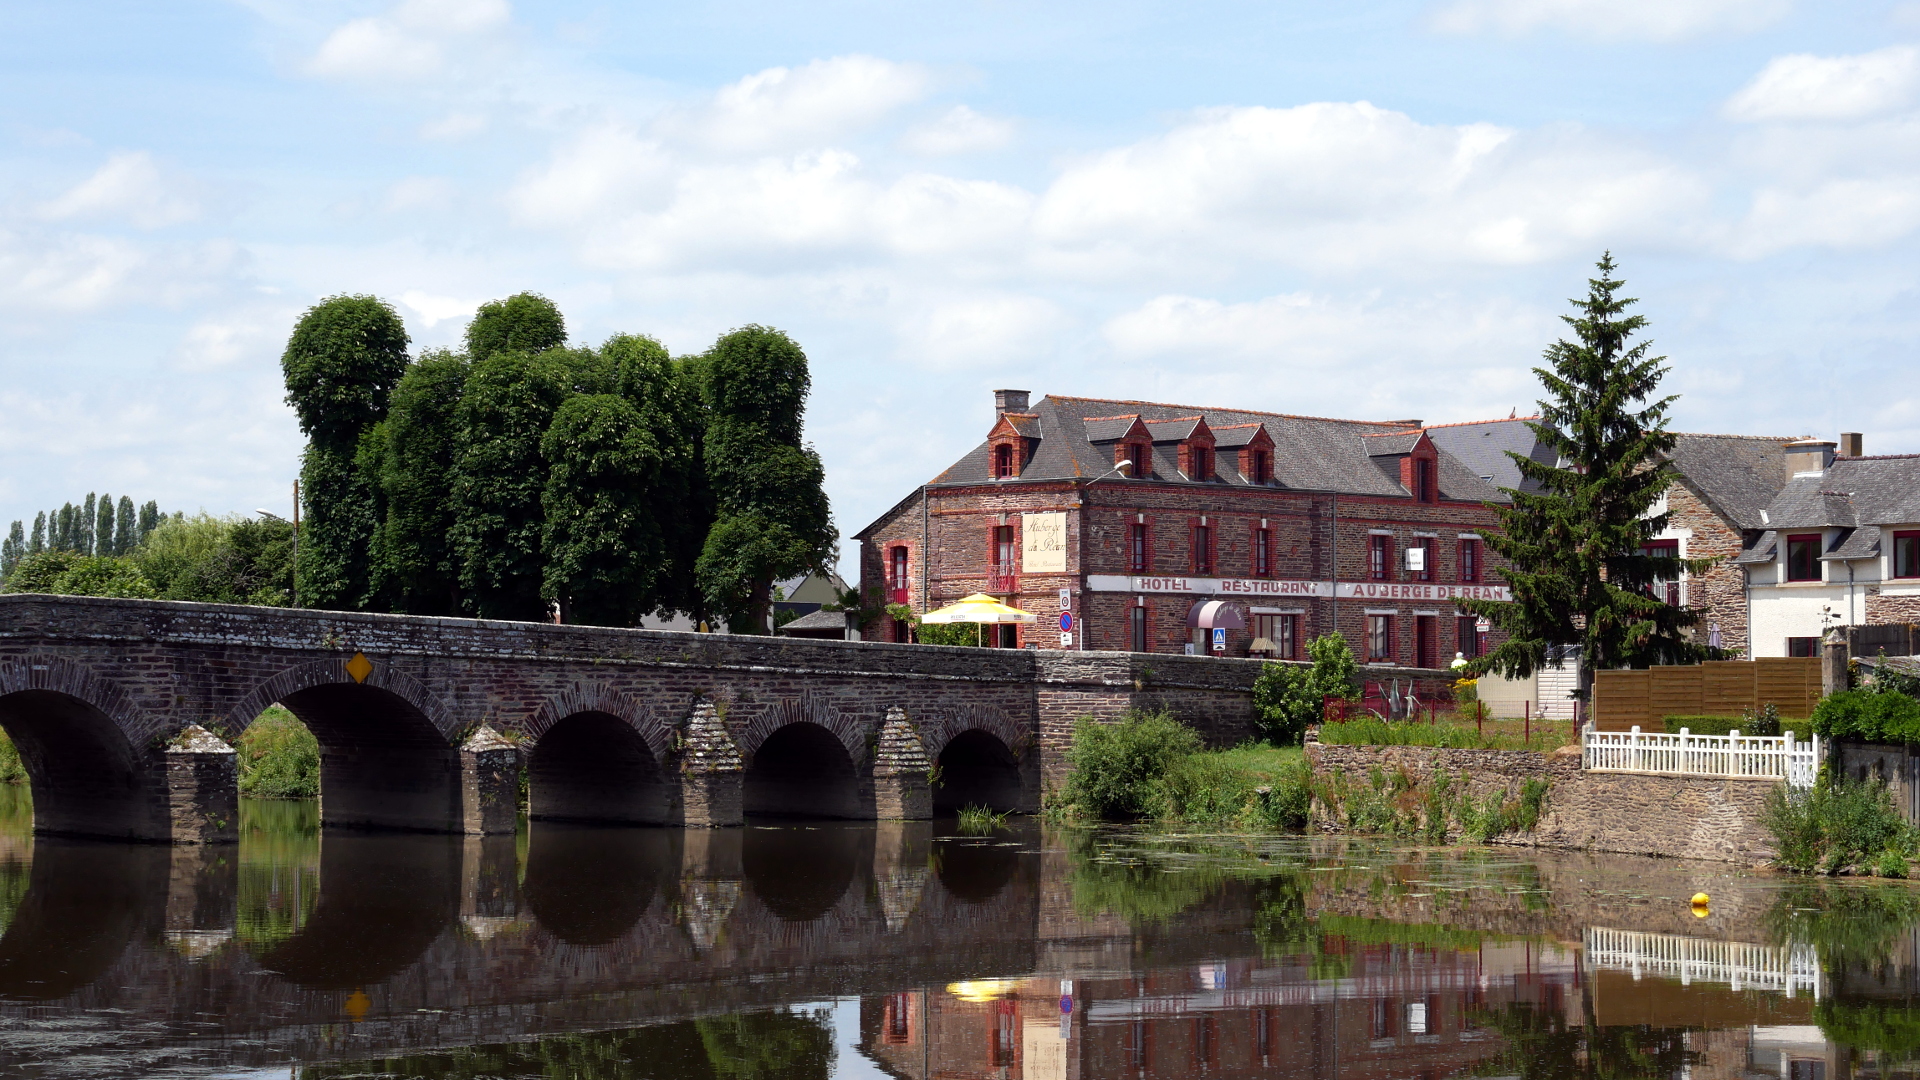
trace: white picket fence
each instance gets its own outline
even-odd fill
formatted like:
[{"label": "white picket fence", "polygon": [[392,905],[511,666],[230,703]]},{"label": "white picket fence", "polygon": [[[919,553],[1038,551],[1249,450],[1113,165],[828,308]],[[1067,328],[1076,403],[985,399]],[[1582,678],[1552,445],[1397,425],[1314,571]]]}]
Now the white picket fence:
[{"label": "white picket fence", "polygon": [[1791,730],[1780,736],[1743,736],[1736,730],[1726,735],[1694,735],[1684,728],[1678,734],[1643,732],[1636,726],[1627,732],[1605,732],[1588,730],[1582,732],[1583,766],[1586,770],[1669,775],[1784,779],[1792,787],[1812,787],[1818,768],[1821,742],[1816,734],[1811,740],[1798,740]]},{"label": "white picket fence", "polygon": [[1804,992],[1819,1000],[1824,989],[1817,955],[1811,945],[1797,944],[1782,947],[1594,927],[1585,931],[1586,957],[1593,967],[1630,971],[1635,979],[1645,976],[1676,978],[1684,985],[1700,982],[1729,984],[1733,990],[1755,989],[1783,993],[1790,998]]}]

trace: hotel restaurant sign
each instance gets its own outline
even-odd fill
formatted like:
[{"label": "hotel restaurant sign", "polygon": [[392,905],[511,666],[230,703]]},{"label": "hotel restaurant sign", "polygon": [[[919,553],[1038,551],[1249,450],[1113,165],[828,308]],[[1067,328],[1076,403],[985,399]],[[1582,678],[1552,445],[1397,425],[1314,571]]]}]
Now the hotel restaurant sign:
[{"label": "hotel restaurant sign", "polygon": [[1330,597],[1370,601],[1445,602],[1464,600],[1512,601],[1511,589],[1502,585],[1459,585],[1416,583],[1310,581],[1267,579],[1233,579],[1162,575],[1088,575],[1088,587],[1091,591],[1172,594],[1194,594],[1251,600]]}]

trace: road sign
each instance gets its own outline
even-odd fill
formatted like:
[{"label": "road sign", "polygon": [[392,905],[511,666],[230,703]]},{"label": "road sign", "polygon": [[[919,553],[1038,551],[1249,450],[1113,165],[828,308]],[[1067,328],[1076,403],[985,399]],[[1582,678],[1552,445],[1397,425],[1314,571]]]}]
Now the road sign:
[{"label": "road sign", "polygon": [[1483,617],[1477,620],[1475,626],[1476,633],[1487,633],[1492,631],[1491,621]]},{"label": "road sign", "polygon": [[1062,632],[1071,632],[1073,628],[1073,618],[1071,612],[1067,610],[1061,610],[1059,618],[1059,627]]},{"label": "road sign", "polygon": [[1059,589],[1059,607],[1064,611],[1072,608],[1072,591],[1069,589]]},{"label": "road sign", "polygon": [[1212,631],[1212,642],[1214,651],[1224,651],[1226,646],[1226,629],[1223,627],[1215,627]]},{"label": "road sign", "polygon": [[1060,646],[1063,648],[1068,648],[1072,646],[1073,642],[1073,633],[1064,631],[1060,633]]}]

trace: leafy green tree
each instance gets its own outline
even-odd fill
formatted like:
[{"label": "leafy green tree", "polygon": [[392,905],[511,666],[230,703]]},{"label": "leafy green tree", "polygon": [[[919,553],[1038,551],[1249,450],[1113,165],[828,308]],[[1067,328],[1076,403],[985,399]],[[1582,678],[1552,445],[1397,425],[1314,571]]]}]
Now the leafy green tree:
[{"label": "leafy green tree", "polygon": [[144,543],[153,530],[157,527],[162,518],[156,501],[151,500],[141,506],[139,513],[138,528],[138,543]]},{"label": "leafy green tree", "polygon": [[1264,665],[1253,686],[1254,704],[1264,734],[1276,745],[1299,744],[1308,726],[1321,720],[1326,698],[1352,698],[1359,690],[1358,665],[1342,634],[1336,631],[1308,641],[1307,650],[1312,662],[1307,668],[1291,664],[1271,663]]},{"label": "leafy green tree", "polygon": [[673,504],[658,499],[666,455],[639,409],[619,394],[574,395],[558,408],[541,446],[549,465],[548,482],[542,494],[544,575],[543,596],[559,603],[561,621],[605,625],[633,625],[641,616],[661,606],[661,584],[669,574],[667,545],[656,510]]},{"label": "leafy green tree", "polygon": [[534,353],[564,346],[567,337],[564,318],[551,300],[534,293],[526,292],[481,305],[466,332],[468,355],[476,362],[485,360],[500,352],[515,351]]},{"label": "leafy green tree", "polygon": [[122,495],[118,501],[114,534],[115,536],[116,555],[129,555],[138,545],[140,538],[137,534],[137,524],[134,506],[130,497]]},{"label": "leafy green tree", "polygon": [[28,553],[37,554],[47,550],[47,512],[40,512],[36,514],[29,544]]},{"label": "leafy green tree", "polygon": [[89,492],[76,518],[77,533],[75,542],[76,549],[86,554],[96,554],[95,536],[96,514],[96,494]]},{"label": "leafy green tree", "polygon": [[356,610],[368,601],[371,584],[368,551],[381,515],[376,486],[355,466],[363,434],[385,416],[392,390],[406,368],[409,339],[402,321],[391,306],[373,295],[330,297],[307,311],[294,328],[282,358],[287,396],[309,441],[303,460],[302,487],[306,510],[299,573],[302,606]]},{"label": "leafy green tree", "polygon": [[48,551],[26,556],[8,579],[5,588],[7,592],[130,598],[154,598],[158,593],[132,560],[87,555],[76,551]]},{"label": "leafy green tree", "polygon": [[695,568],[707,606],[736,632],[767,633],[769,625],[773,581],[822,568],[830,561],[837,538],[823,486],[823,472],[817,453],[801,444],[802,415],[811,380],[802,348],[778,330],[751,325],[722,336],[703,361],[708,415],[702,444],[706,476],[713,493],[716,517]]},{"label": "leafy green tree", "polygon": [[465,357],[442,350],[427,353],[409,367],[394,390],[387,419],[378,426],[379,480],[387,512],[377,535],[374,562],[374,590],[388,599],[396,612],[429,615],[460,614],[459,567],[449,538],[454,526],[453,480],[459,440],[458,409],[470,366]]},{"label": "leafy green tree", "polygon": [[454,516],[451,538],[460,571],[460,586],[474,614],[484,618],[536,620],[545,619],[542,496],[549,476],[541,441],[559,407],[576,392],[604,388],[603,367],[593,354],[553,349],[537,354],[515,351],[498,353],[473,364],[455,415],[459,436],[452,485]]},{"label": "leafy green tree", "polygon": [[1644,555],[1642,546],[1667,527],[1668,515],[1652,513],[1673,477],[1665,457],[1676,441],[1665,425],[1673,396],[1649,400],[1668,370],[1665,357],[1649,356],[1649,342],[1628,343],[1647,324],[1644,316],[1624,314],[1635,301],[1617,294],[1622,285],[1610,254],[1602,257],[1585,299],[1573,301],[1577,314],[1561,317],[1574,330],[1574,340],[1559,340],[1544,352],[1548,367],[1534,369],[1548,395],[1530,429],[1560,459],[1557,465],[1510,453],[1523,476],[1539,485],[1538,493],[1504,489],[1512,504],[1496,507],[1502,528],[1487,541],[1506,561],[1513,602],[1468,601],[1463,605],[1509,635],[1506,640],[1470,665],[1471,671],[1526,677],[1544,664],[1550,647],[1578,642],[1583,649],[1581,697],[1587,696],[1594,670],[1694,662],[1710,654],[1681,633],[1698,617],[1653,595],[1654,582],[1707,571],[1714,561]]},{"label": "leafy green tree", "polygon": [[168,520],[156,528],[143,548],[129,560],[137,564],[161,598],[202,602],[286,606],[292,601],[292,525],[279,519],[219,518],[204,514]]}]

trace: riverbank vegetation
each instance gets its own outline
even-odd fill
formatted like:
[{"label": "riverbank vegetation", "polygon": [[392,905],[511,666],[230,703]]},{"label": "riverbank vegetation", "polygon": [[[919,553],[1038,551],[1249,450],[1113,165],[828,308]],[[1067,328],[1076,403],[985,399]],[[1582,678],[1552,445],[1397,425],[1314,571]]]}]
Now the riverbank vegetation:
[{"label": "riverbank vegetation", "polygon": [[152,528],[139,531],[139,540],[123,550],[116,541],[108,555],[72,547],[53,547],[23,555],[4,578],[6,592],[175,600],[281,606],[291,604],[293,584],[293,527],[287,520],[234,517],[217,518],[203,513],[192,517],[179,514],[159,520]]},{"label": "riverbank vegetation", "polygon": [[243,795],[265,799],[301,799],[318,797],[320,788],[318,743],[312,732],[284,707],[276,705],[268,708],[234,743],[238,754],[239,788]]},{"label": "riverbank vegetation", "polygon": [[1323,812],[1350,832],[1407,838],[1437,844],[1459,841],[1483,843],[1510,832],[1533,830],[1543,812],[1551,782],[1544,778],[1527,778],[1517,790],[1502,786],[1474,795],[1471,773],[1438,770],[1422,780],[1403,769],[1388,770],[1375,766],[1364,777],[1335,772],[1317,779],[1312,795]]},{"label": "riverbank vegetation", "polygon": [[1907,878],[1920,841],[1920,831],[1907,823],[1895,805],[1886,783],[1875,780],[1855,780],[1833,775],[1829,769],[1811,789],[1793,789],[1781,784],[1769,793],[1761,821],[1776,840],[1776,865],[1802,873],[1851,873],[1896,878]]},{"label": "riverbank vegetation", "polygon": [[1451,714],[1442,714],[1433,720],[1389,721],[1370,716],[1326,723],[1317,730],[1318,742],[1331,745],[1392,745],[1463,749],[1552,751],[1579,740],[1572,720],[1513,719],[1480,721],[1462,720]]},{"label": "riverbank vegetation", "polygon": [[1081,719],[1067,755],[1071,770],[1064,792],[1048,807],[1051,817],[1092,821],[1149,821],[1161,824],[1269,830],[1305,826],[1310,801],[1311,771],[1300,749],[1254,744],[1223,751],[1205,751],[1199,734],[1165,712],[1132,711],[1113,724]]}]

